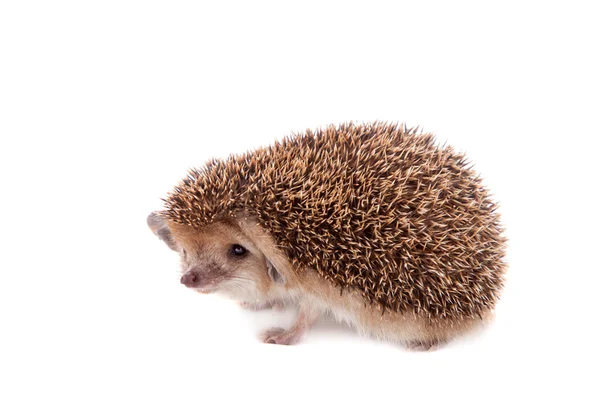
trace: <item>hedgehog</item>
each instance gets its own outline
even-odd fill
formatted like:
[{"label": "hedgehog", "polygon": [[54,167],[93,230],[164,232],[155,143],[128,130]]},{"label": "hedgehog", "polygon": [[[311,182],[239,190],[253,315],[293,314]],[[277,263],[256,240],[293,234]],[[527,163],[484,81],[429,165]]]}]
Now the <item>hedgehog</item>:
[{"label": "hedgehog", "polygon": [[497,205],[466,157],[449,146],[438,144],[433,134],[398,123],[374,122],[361,124],[346,123],[290,135],[271,145],[221,159],[211,159],[202,167],[189,170],[187,176],[163,199],[164,209],[150,214],[147,220],[150,230],[181,256],[181,284],[202,293],[220,293],[239,302],[243,307],[256,310],[274,307],[295,307],[298,311],[296,321],[288,328],[271,328],[261,334],[262,342],[288,345],[298,342],[320,316],[327,314],[369,336],[406,345],[410,349],[431,350],[490,321],[503,286],[506,245]]}]

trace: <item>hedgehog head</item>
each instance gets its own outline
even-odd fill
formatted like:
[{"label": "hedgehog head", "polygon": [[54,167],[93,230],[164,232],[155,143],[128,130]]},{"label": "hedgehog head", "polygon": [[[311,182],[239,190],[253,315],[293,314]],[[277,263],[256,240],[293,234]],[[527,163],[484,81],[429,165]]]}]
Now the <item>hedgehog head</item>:
[{"label": "hedgehog head", "polygon": [[151,230],[173,250],[179,253],[181,260],[180,264],[182,272],[181,283],[201,293],[219,292],[237,300],[258,300],[266,293],[270,292],[273,286],[285,286],[285,279],[283,275],[266,256],[250,237],[244,232],[233,218],[221,218],[199,227],[166,221],[159,213],[153,212],[148,217],[148,224]]}]

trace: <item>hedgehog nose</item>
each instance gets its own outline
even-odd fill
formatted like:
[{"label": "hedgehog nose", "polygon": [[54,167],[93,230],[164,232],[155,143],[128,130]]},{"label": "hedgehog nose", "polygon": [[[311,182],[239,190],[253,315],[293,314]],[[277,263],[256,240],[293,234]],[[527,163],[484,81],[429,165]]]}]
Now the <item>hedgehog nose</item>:
[{"label": "hedgehog nose", "polygon": [[186,287],[190,287],[191,288],[199,286],[200,282],[199,275],[196,271],[190,271],[186,273],[181,277],[181,283],[185,285]]}]

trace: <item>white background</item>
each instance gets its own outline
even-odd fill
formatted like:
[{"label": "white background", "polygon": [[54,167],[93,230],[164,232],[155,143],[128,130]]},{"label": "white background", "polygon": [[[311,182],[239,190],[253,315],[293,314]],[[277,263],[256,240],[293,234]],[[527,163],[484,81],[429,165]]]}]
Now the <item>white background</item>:
[{"label": "white background", "polygon": [[[0,5],[0,171],[1,177],[0,398],[120,399],[251,398],[511,398],[516,396],[598,398],[598,231],[597,162],[600,106],[599,15],[591,2],[413,2],[209,2],[106,1],[3,1]],[[396,345],[369,341],[332,322],[323,320],[297,347],[262,345],[255,337],[264,328],[291,323],[292,315],[268,311],[253,314],[220,297],[197,295],[178,284],[177,257],[148,231],[144,217],[162,205],[160,200],[192,166],[199,166],[208,159],[265,145],[294,131],[347,121],[387,120],[419,125],[468,154],[498,200],[510,242],[508,284],[497,310],[497,322],[481,335],[460,340],[434,353],[411,353]]]}]

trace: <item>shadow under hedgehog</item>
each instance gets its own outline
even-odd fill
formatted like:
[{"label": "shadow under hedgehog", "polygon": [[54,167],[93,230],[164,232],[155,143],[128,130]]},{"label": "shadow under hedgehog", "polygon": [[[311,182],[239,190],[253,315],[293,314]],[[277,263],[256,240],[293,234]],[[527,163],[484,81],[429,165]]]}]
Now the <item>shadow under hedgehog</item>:
[{"label": "shadow under hedgehog", "polygon": [[376,122],[368,124],[349,123],[294,135],[266,147],[224,159],[213,159],[200,169],[192,169],[187,176],[165,199],[165,210],[149,214],[148,225],[155,234],[181,256],[182,284],[201,293],[219,292],[239,301],[247,308],[259,309],[291,304],[299,309],[295,323],[288,329],[274,328],[262,333],[262,340],[267,343],[290,344],[296,343],[322,314],[328,313],[354,327],[363,334],[385,340],[400,342],[413,349],[432,349],[481,325],[491,317],[503,285],[505,244],[496,204],[464,156],[448,146],[437,145],[433,136],[396,124]]}]

